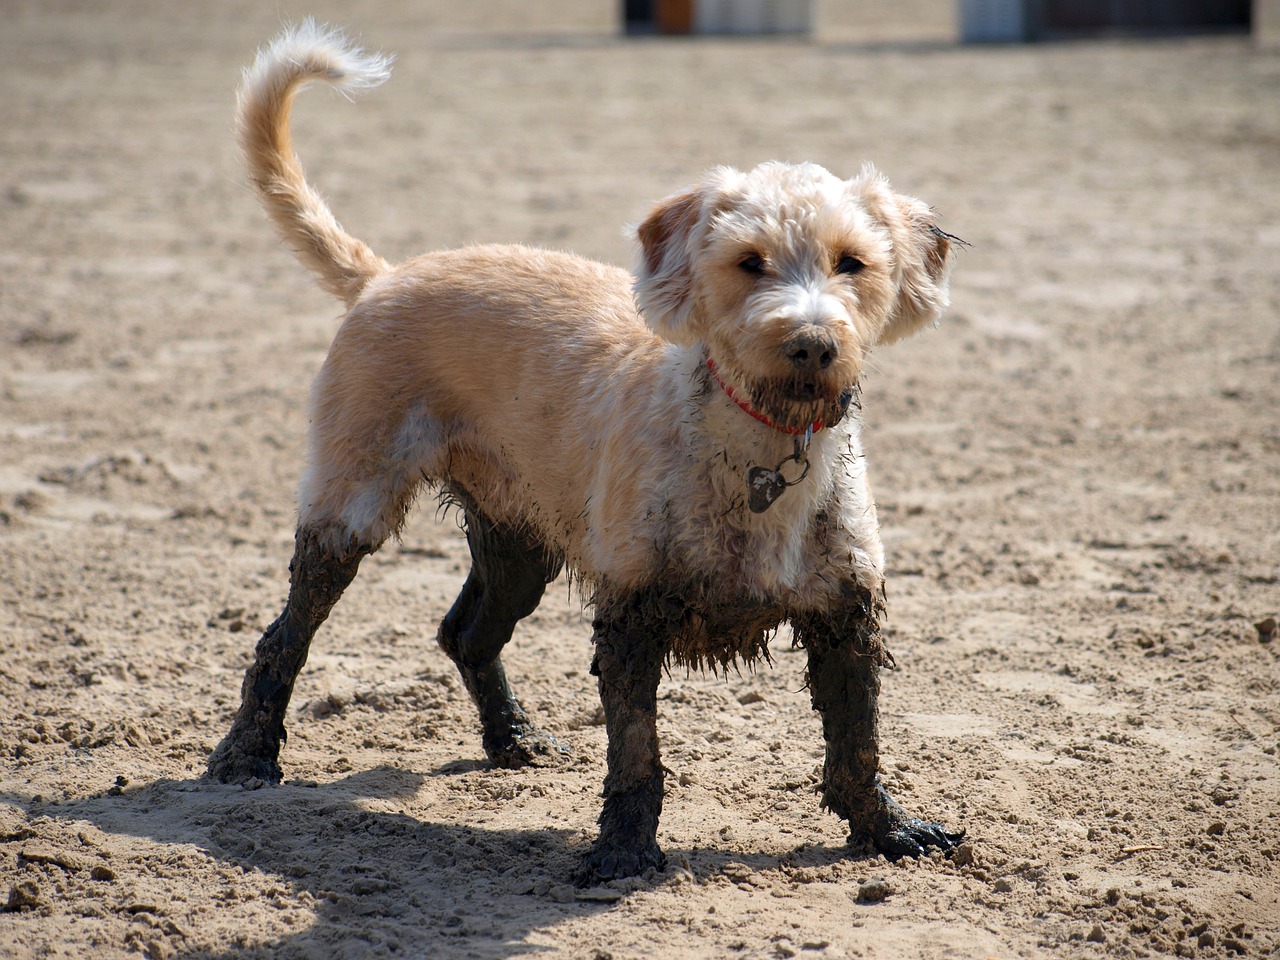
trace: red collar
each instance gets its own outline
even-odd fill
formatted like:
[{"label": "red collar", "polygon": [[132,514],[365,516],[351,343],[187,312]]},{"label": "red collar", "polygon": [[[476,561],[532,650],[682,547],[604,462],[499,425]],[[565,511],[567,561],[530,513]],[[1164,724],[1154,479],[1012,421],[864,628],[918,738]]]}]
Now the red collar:
[{"label": "red collar", "polygon": [[718,374],[716,363],[712,358],[708,357],[705,362],[713,377],[726,394],[738,407],[758,421],[773,429],[793,436],[820,431],[826,425],[822,419],[817,419],[807,427],[799,428],[784,426],[773,421],[765,414],[755,409],[747,402],[737,396],[734,391]]}]

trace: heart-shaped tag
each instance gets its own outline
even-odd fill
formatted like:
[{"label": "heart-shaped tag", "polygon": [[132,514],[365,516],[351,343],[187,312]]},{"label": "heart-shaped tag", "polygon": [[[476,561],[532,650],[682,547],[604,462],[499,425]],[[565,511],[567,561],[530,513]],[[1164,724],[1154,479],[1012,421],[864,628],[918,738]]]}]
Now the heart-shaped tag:
[{"label": "heart-shaped tag", "polygon": [[754,513],[764,513],[785,490],[788,484],[781,471],[757,466],[749,469],[747,479],[749,509]]},{"label": "heart-shaped tag", "polygon": [[[763,513],[773,504],[788,487],[796,485],[803,481],[809,473],[810,465],[805,456],[815,428],[811,425],[803,435],[796,435],[794,454],[783,458],[775,468],[771,469],[759,466],[750,468],[747,477],[749,509],[755,513]],[[803,468],[801,473],[796,479],[788,481],[782,472],[782,467],[792,461],[802,464]]]}]

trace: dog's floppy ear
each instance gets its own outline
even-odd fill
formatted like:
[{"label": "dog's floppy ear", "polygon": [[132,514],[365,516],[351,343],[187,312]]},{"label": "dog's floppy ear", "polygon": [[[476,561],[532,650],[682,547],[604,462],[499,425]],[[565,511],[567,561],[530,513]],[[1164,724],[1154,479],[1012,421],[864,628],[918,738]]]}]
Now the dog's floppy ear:
[{"label": "dog's floppy ear", "polygon": [[715,217],[733,205],[745,175],[732,167],[723,166],[710,169],[699,185],[676,194],[658,203],[635,229],[640,251],[634,291],[638,306],[648,326],[663,338],[682,345],[694,345],[699,339],[696,321],[697,292],[695,288],[693,258],[705,245]]},{"label": "dog's floppy ear", "polygon": [[706,186],[697,186],[661,201],[635,229],[641,252],[635,287],[636,300],[646,323],[662,338],[689,346],[697,339],[689,327],[693,306],[693,283],[690,242],[702,218],[702,210],[707,191]]},{"label": "dog's floppy ear", "polygon": [[855,184],[869,212],[888,230],[891,239],[894,265],[893,278],[896,289],[894,307],[878,339],[879,344],[893,343],[908,336],[927,324],[936,321],[949,304],[949,279],[954,256],[954,244],[960,241],[938,228],[936,214],[929,206],[916,198],[894,192],[883,177],[868,167]]}]

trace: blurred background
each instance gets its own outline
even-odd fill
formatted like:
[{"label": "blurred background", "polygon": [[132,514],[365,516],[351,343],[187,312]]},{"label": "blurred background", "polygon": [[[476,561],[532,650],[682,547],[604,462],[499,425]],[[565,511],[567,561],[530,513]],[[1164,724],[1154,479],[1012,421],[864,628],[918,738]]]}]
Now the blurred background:
[{"label": "blurred background", "polygon": [[[564,956],[745,956],[1019,956],[1274,955],[1280,940],[1277,617],[1280,490],[1280,0],[959,0],[467,0],[0,0],[0,877],[19,877],[0,922],[18,956],[308,956],[424,955],[499,958],[551,949]],[[299,98],[293,132],[306,172],[347,228],[391,261],[469,242],[526,242],[626,265],[633,254],[625,226],[713,165],[811,159],[846,177],[872,162],[970,244],[957,254],[952,307],[937,327],[873,355],[864,381],[866,444],[889,563],[889,641],[901,669],[886,676],[883,722],[888,786],[914,810],[970,830],[975,859],[895,866],[893,896],[871,908],[850,900],[873,865],[842,857],[843,833],[811,795],[822,753],[798,660],[780,637],[775,670],[664,683],[664,759],[675,771],[662,836],[691,872],[607,906],[536,895],[513,881],[561,882],[594,829],[604,748],[580,598],[557,586],[509,647],[508,669],[538,720],[575,744],[575,765],[530,776],[484,767],[471,706],[433,634],[466,573],[467,549],[455,522],[423,503],[398,542],[370,557],[318,640],[296,693],[285,764],[308,785],[249,793],[200,784],[206,755],[228,724],[257,632],[276,615],[285,589],[311,381],[341,316],[273,234],[245,180],[231,130],[239,72],[283,25],[311,14],[397,57],[391,82],[351,103],[318,89]]]}]

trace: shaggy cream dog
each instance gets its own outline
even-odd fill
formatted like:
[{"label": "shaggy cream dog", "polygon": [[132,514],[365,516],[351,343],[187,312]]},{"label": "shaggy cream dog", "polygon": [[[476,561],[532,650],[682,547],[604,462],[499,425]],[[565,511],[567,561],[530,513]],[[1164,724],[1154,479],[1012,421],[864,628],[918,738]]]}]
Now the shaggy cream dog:
[{"label": "shaggy cream dog", "polygon": [[279,233],[348,312],[312,389],[310,430],[288,604],[260,641],[232,729],[210,759],[209,774],[224,781],[279,780],[286,705],[311,640],[364,557],[394,535],[423,484],[462,507],[474,568],[438,634],[479,708],[486,752],[496,765],[521,766],[564,749],[532,725],[507,686],[499,654],[518,620],[534,610],[546,586],[564,567],[588,588],[595,607],[593,672],[599,679],[609,744],[600,837],[585,857],[582,882],[633,874],[664,862],[655,839],[664,786],[656,729],[656,693],[663,662],[715,665],[765,656],[772,631],[786,620],[808,655],[808,681],[827,745],[823,803],[850,822],[851,841],[897,856],[953,846],[959,835],[907,817],[877,780],[879,670],[888,659],[880,640],[883,555],[855,417],[859,380],[868,352],[936,320],[945,306],[954,239],[939,229],[929,206],[896,192],[869,167],[847,182],[812,164],[766,163],[746,173],[722,167],[656,206],[636,229],[640,252],[637,275],[567,254],[514,246],[485,246],[428,254],[393,267],[343,230],[306,180],[291,145],[288,120],[296,91],[317,79],[350,90],[383,82],[390,63],[307,21],[262,50],[239,90],[239,139],[253,183]]}]

